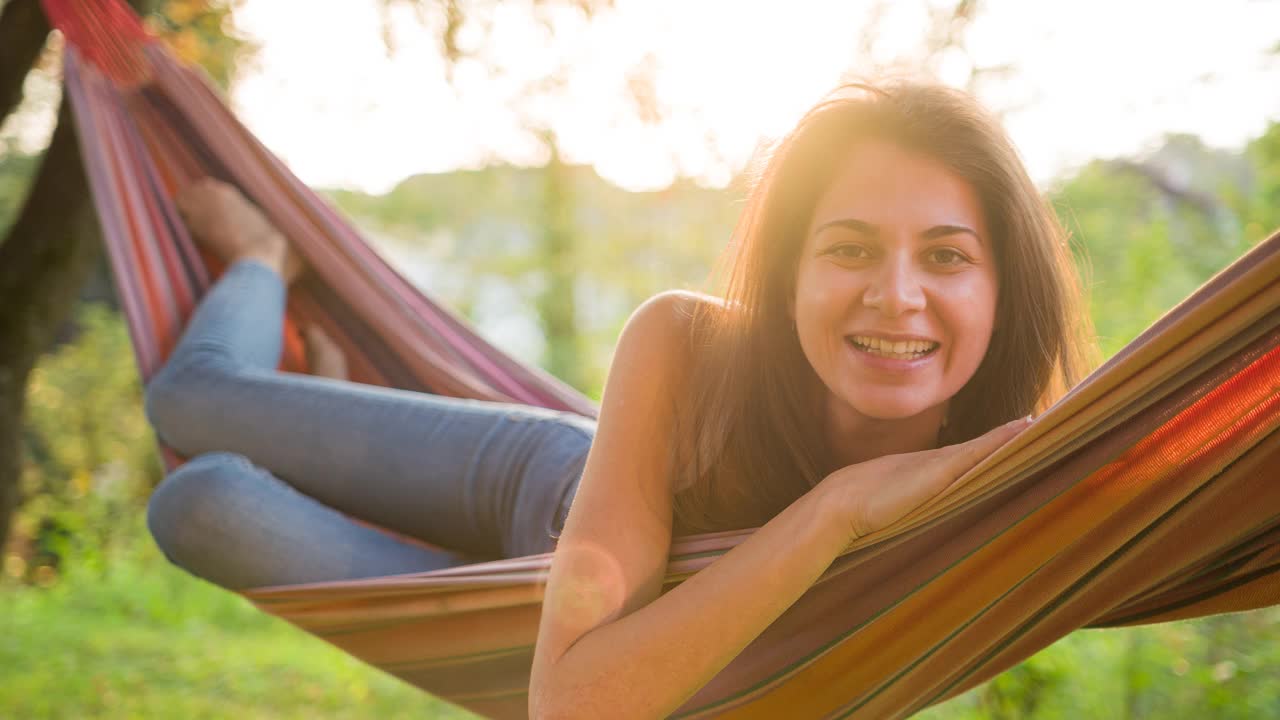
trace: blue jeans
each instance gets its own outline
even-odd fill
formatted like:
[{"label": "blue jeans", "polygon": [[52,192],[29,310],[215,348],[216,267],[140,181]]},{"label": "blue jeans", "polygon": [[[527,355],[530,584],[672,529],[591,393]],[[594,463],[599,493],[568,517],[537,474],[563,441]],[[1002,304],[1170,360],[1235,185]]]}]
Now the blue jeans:
[{"label": "blue jeans", "polygon": [[[286,290],[280,277],[263,263],[247,259],[233,264],[203,299],[169,361],[146,387],[146,412],[162,441],[193,460],[171,473],[151,496],[147,522],[159,546],[176,565],[221,586],[237,589],[426,571],[502,557],[514,557],[551,551],[575,491],[595,429],[594,422],[581,416],[520,405],[457,399],[278,371]],[[381,531],[373,525],[428,543],[431,547]]]}]

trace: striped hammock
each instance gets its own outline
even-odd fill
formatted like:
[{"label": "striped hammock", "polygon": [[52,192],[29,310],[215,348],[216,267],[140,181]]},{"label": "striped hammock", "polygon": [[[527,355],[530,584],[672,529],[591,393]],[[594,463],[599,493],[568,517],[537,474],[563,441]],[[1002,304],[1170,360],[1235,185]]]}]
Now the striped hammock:
[{"label": "striped hammock", "polygon": [[[976,686],[1079,627],[1130,625],[1262,607],[1280,602],[1280,293],[1279,234],[1262,243],[1177,306],[953,490],[842,555],[807,593],[677,712],[676,717],[903,717]],[[241,126],[200,74],[172,59],[118,0],[45,0],[46,11],[66,37],[65,76],[96,206],[142,377],[156,373],[221,264],[196,249],[174,210],[173,194],[196,177],[211,175],[237,185],[292,239],[313,270],[291,295],[285,368],[305,371],[296,324],[319,322],[346,352],[356,381],[456,396],[518,402],[594,414],[592,403],[555,379],[506,357],[417,290],[363,242],[356,231]],[[253,590],[244,594],[261,608],[423,689],[489,717],[522,717],[549,554],[412,575]],[[749,536],[743,531],[678,538],[672,547],[665,588],[673,587]],[[170,468],[182,460],[166,450]]]}]

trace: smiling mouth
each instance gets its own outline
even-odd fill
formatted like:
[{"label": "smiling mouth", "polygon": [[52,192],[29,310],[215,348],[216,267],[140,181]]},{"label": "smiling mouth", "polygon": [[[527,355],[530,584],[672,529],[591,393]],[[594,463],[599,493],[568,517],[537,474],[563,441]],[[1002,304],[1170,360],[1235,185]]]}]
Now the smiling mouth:
[{"label": "smiling mouth", "polygon": [[869,354],[890,359],[907,360],[914,360],[926,357],[934,353],[940,347],[940,343],[929,341],[905,341],[893,342],[877,338],[862,336],[846,336],[846,341],[855,348]]}]

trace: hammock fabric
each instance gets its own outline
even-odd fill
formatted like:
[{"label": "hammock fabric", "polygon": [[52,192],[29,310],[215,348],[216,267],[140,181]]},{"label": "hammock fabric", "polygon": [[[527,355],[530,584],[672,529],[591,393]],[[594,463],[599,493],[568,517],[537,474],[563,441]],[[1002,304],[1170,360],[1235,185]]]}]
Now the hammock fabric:
[{"label": "hammock fabric", "polygon": [[[839,558],[808,592],[677,713],[676,717],[904,717],[979,684],[1077,628],[1147,623],[1262,607],[1280,600],[1280,244],[1280,234],[1262,243],[1170,312],[955,488]],[[594,414],[593,404],[555,379],[504,356],[401,277],[326,203],[310,191],[239,124],[201,75],[173,59],[117,0],[45,0],[46,10],[68,40],[64,75],[104,236],[144,380],[157,371],[220,264],[198,252],[175,212],[172,196],[194,178],[210,174],[238,185],[290,236],[313,270],[291,296],[286,368],[303,369],[295,323],[320,323],[347,353],[355,380],[455,396],[519,402]],[[412,575],[253,590],[244,595],[261,608],[425,690],[491,717],[522,717],[549,554]],[[745,539],[750,530],[675,539],[665,587],[675,586]]]}]

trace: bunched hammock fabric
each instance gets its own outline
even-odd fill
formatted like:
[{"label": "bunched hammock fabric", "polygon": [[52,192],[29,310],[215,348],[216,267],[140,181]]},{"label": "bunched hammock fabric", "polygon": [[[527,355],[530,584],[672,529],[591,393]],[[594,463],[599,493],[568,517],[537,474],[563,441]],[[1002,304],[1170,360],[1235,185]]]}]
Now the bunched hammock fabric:
[{"label": "bunched hammock fabric", "polygon": [[[677,711],[676,717],[904,717],[979,684],[1077,628],[1147,623],[1262,607],[1280,602],[1280,278],[1280,234],[1265,241],[1173,309],[955,488],[886,530],[862,539],[733,662]],[[240,125],[200,74],[173,59],[117,0],[45,0],[46,11],[68,40],[64,72],[103,234],[144,381],[159,369],[191,310],[222,266],[194,246],[174,209],[173,195],[193,179],[210,174],[239,186],[291,238],[312,269],[291,295],[284,368],[304,371],[296,323],[320,323],[346,352],[356,381],[456,396],[528,403],[594,415],[592,403],[557,380],[503,355],[411,285],[366,245],[355,231]],[[252,590],[244,595],[261,608],[419,687],[487,716],[524,717],[528,676],[550,554],[418,574]],[[670,589],[745,539],[750,530],[676,538],[664,587]],[[170,468],[182,460],[166,450]]]}]

